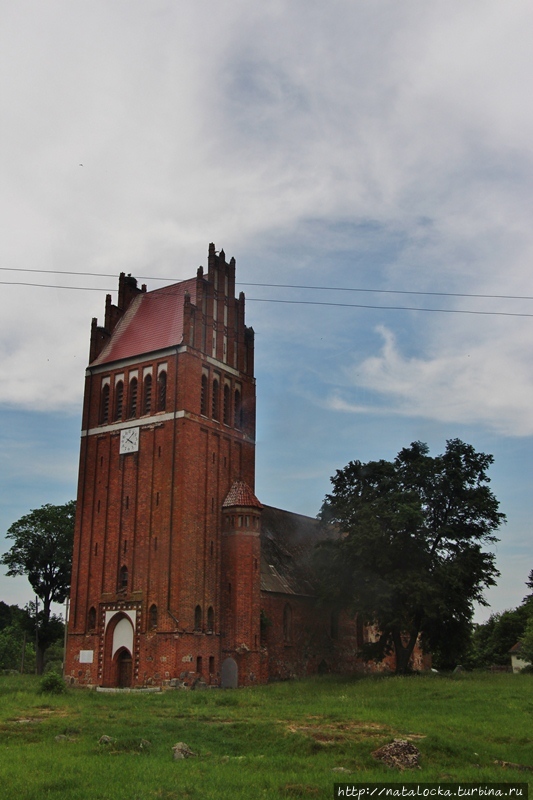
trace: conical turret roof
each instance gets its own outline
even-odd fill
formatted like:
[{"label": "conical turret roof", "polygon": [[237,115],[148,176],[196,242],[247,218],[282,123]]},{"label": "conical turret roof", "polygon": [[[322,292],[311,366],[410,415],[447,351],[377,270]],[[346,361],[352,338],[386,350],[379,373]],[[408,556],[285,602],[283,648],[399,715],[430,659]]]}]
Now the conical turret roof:
[{"label": "conical turret roof", "polygon": [[243,481],[238,480],[234,482],[230,490],[223,503],[223,508],[236,507],[254,507],[262,510],[262,506],[249,486]]}]

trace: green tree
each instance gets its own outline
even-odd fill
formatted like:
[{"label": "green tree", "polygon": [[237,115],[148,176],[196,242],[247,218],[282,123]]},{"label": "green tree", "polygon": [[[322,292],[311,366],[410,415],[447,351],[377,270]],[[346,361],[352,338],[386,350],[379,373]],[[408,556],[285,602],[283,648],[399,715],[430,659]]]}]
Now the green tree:
[{"label": "green tree", "polygon": [[425,649],[433,652],[442,666],[456,662],[468,645],[474,603],[484,603],[483,588],[494,585],[498,574],[493,553],[483,551],[482,546],[498,541],[493,533],[506,518],[498,509],[499,503],[488,487],[487,469],[493,461],[493,456],[476,452],[473,447],[457,439],[448,440],[444,454],[431,458],[427,445],[418,441],[401,450],[394,461],[351,462],[332,478],[333,492],[326,496],[320,515],[323,522],[336,528],[340,535],[323,543],[318,554],[323,594],[327,600],[360,615],[365,623],[375,625],[379,633],[376,642],[366,645],[363,656],[379,659],[390,653],[395,653],[397,673],[407,672],[415,644],[421,640]]},{"label": "green tree", "polygon": [[6,538],[14,540],[14,545],[1,557],[0,562],[8,567],[7,576],[26,575],[36,595],[43,603],[35,621],[35,608],[33,609],[34,623],[38,629],[37,646],[37,671],[39,675],[43,671],[45,651],[57,637],[57,618],[51,613],[51,603],[63,603],[68,593],[70,581],[75,509],[75,502],[71,501],[63,505],[45,505],[24,516],[12,525],[6,533]]},{"label": "green tree", "polygon": [[30,672],[35,671],[35,651],[34,647],[35,633],[35,627],[26,609],[21,609],[16,605],[9,606],[0,600],[0,669]]},{"label": "green tree", "polygon": [[528,618],[526,607],[522,605],[514,609],[492,614],[486,622],[475,626],[472,633],[470,650],[468,656],[468,662],[469,666],[480,668],[488,667],[492,665],[508,665],[510,661],[509,651],[517,642],[523,634]]},{"label": "green tree", "polygon": [[528,620],[523,635],[520,640],[521,645],[520,656],[521,659],[527,662],[531,665],[533,665],[533,615]]},{"label": "green tree", "polygon": [[[509,665],[510,659],[509,653],[512,647],[523,637],[528,621],[533,615],[533,592],[525,596],[520,605],[514,609],[492,614],[485,623],[475,625],[472,633],[471,642],[466,662],[470,667],[481,668],[493,665]],[[533,569],[525,583],[528,588],[533,589]]]}]

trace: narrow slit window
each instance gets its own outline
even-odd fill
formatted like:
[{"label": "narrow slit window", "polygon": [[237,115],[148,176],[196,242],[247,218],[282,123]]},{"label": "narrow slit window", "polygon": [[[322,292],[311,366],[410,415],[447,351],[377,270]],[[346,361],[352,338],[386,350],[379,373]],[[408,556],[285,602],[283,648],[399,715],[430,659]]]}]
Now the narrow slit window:
[{"label": "narrow slit window", "polygon": [[217,378],[213,382],[212,407],[212,417],[215,421],[219,419],[219,382]]},{"label": "narrow slit window", "polygon": [[224,384],[223,401],[223,421],[225,425],[230,425],[230,388],[228,384]]},{"label": "narrow slit window", "polygon": [[208,380],[207,376],[203,373],[201,381],[201,403],[200,412],[202,416],[207,416],[207,410],[208,406],[207,404],[208,384]]},{"label": "narrow slit window", "polygon": [[234,426],[239,429],[242,427],[242,405],[241,394],[239,390],[236,389],[234,399]]},{"label": "narrow slit window", "polygon": [[122,417],[123,409],[124,389],[124,385],[122,381],[118,381],[115,387],[115,410],[114,419],[119,421]]},{"label": "narrow slit window", "polygon": [[160,371],[158,378],[158,385],[157,408],[158,411],[166,411],[167,385],[167,375],[166,371]]},{"label": "narrow slit window", "polygon": [[152,378],[151,374],[147,374],[144,380],[144,390],[143,413],[148,415],[151,411],[152,399]]},{"label": "narrow slit window", "polygon": [[127,589],[128,585],[128,578],[129,578],[127,566],[123,566],[120,570],[119,577],[119,590],[123,590]]},{"label": "narrow slit window", "polygon": [[129,386],[129,395],[128,418],[134,418],[137,414],[137,408],[138,386],[138,381],[136,377],[131,379]]},{"label": "narrow slit window", "polygon": [[109,419],[109,407],[110,387],[108,382],[102,388],[101,398],[100,419],[101,424],[106,424]]},{"label": "narrow slit window", "polygon": [[201,630],[202,622],[202,613],[201,606],[197,605],[195,609],[194,623],[194,627],[195,631],[199,631]]}]

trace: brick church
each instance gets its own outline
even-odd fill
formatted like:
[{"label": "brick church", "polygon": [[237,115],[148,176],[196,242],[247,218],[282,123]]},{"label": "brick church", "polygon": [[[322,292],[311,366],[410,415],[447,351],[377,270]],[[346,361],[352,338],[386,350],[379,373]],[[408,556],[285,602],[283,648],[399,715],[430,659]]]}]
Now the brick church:
[{"label": "brick church", "polygon": [[367,632],[355,621],[317,605],[309,561],[314,543],[322,536],[316,520],[261,504],[255,494],[255,424],[254,331],[245,324],[245,295],[235,296],[235,261],[209,245],[207,273],[200,266],[194,278],[149,292],[132,277],[120,274],[117,306],[108,294],[103,327],[93,318],[84,400],[76,524],[65,676],[73,684],[108,687],[177,686],[202,684],[233,687],[325,671],[350,672],[363,667],[356,654]]}]

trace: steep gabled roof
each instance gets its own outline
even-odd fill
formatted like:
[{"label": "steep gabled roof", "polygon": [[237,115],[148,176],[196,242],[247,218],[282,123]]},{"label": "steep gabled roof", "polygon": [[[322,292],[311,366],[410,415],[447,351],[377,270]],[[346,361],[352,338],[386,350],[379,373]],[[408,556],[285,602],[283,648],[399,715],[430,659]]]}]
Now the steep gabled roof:
[{"label": "steep gabled roof", "polygon": [[261,591],[306,596],[316,595],[316,588],[312,565],[313,552],[317,543],[330,535],[322,526],[319,520],[264,505],[261,520]]},{"label": "steep gabled roof", "polygon": [[185,293],[189,293],[191,303],[196,304],[196,277],[188,280],[149,292],[140,294],[133,300],[113,332],[109,341],[92,364],[97,365],[133,357],[179,345],[183,340],[183,312]]}]

